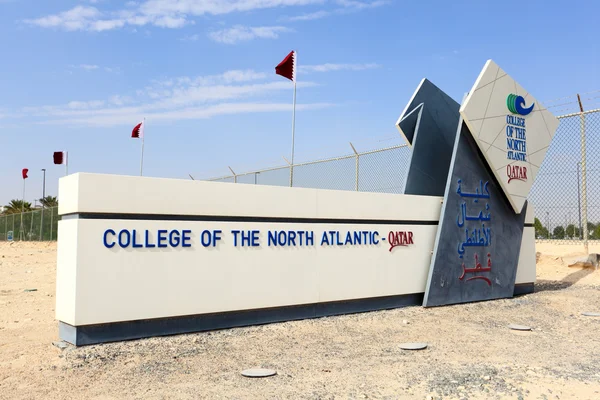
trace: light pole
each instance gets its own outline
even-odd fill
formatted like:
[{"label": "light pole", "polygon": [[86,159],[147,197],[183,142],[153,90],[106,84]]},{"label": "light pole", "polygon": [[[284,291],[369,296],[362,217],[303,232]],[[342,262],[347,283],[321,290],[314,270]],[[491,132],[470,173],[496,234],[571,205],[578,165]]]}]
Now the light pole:
[{"label": "light pole", "polygon": [[579,224],[579,237],[581,240],[582,231],[581,210],[581,204],[580,183],[580,170],[581,162],[577,162],[577,179],[578,199],[578,204]]},{"label": "light pole", "polygon": [[43,173],[43,187],[42,206],[41,216],[40,231],[40,241],[44,240],[43,239],[43,225],[44,215],[44,211],[45,205],[44,207],[45,195],[45,181],[46,169],[40,169]]},{"label": "light pole", "polygon": [[551,236],[550,230],[549,217],[549,212],[546,212],[546,222],[548,234],[548,237],[550,240]]},{"label": "light pole", "polygon": [[41,198],[45,198],[45,181],[46,169],[41,169],[42,172],[43,170],[43,197]]}]

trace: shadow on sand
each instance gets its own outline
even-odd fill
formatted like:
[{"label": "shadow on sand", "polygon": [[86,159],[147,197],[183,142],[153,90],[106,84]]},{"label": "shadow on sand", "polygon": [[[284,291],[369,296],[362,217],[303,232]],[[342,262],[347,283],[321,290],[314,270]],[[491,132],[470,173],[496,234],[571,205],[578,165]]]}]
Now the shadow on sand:
[{"label": "shadow on sand", "polygon": [[582,268],[559,280],[537,280],[536,282],[534,292],[554,291],[563,290],[568,288],[590,274],[594,273],[594,268]]}]

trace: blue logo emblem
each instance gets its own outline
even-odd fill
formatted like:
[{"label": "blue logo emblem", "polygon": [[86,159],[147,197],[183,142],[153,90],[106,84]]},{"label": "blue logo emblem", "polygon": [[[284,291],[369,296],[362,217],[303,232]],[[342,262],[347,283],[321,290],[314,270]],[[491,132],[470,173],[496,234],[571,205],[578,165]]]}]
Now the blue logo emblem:
[{"label": "blue logo emblem", "polygon": [[518,96],[514,94],[509,94],[507,98],[507,107],[511,113],[525,116],[531,113],[534,107],[535,103],[533,103],[530,107],[526,108],[525,105],[525,101],[522,96]]}]

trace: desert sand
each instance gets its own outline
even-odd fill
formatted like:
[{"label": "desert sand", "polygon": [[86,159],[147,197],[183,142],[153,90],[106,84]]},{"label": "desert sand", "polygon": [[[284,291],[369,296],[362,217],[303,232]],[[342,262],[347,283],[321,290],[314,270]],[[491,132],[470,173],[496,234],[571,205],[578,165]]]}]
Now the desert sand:
[{"label": "desert sand", "polygon": [[[0,399],[411,399],[600,399],[600,318],[582,316],[585,311],[600,312],[600,273],[592,268],[568,267],[582,257],[582,246],[538,243],[538,267],[535,293],[510,299],[428,309],[413,307],[384,311],[108,344],[76,348],[70,345],[62,350],[52,343],[58,341],[57,323],[54,318],[56,258],[56,243],[0,243]],[[240,371],[254,367],[276,368],[278,374],[272,378],[252,379],[241,377]],[[407,352],[398,348],[401,342],[428,342],[429,348],[418,352]],[[506,327],[511,323],[529,325],[534,329],[530,332],[511,331]],[[590,251],[600,251],[600,246],[591,246]]]}]

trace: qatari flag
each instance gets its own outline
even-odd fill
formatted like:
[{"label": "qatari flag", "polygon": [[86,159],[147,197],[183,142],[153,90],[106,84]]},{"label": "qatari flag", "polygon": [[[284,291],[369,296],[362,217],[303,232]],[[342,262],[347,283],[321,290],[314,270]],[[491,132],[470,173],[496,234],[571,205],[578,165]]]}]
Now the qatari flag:
[{"label": "qatari flag", "polygon": [[54,152],[53,154],[53,158],[54,164],[59,165],[64,164],[66,160],[66,157],[65,152]]},{"label": "qatari flag", "polygon": [[145,123],[141,122],[133,128],[131,137],[134,138],[143,138],[144,124]]},{"label": "qatari flag", "polygon": [[291,51],[276,67],[275,70],[276,74],[280,75],[294,82],[296,81],[296,75],[297,55],[295,51]]},{"label": "qatari flag", "polygon": [[28,178],[27,173],[28,175],[28,170],[29,169],[26,168],[22,169],[22,177],[23,179],[27,179]]}]

